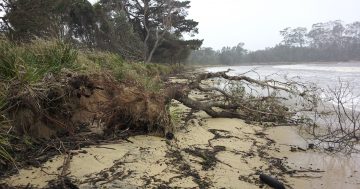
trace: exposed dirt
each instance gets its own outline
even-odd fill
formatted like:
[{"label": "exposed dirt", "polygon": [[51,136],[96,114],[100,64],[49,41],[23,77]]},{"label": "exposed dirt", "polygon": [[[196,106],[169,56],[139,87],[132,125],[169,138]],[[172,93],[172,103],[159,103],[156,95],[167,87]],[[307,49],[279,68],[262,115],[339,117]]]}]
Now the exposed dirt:
[{"label": "exposed dirt", "polygon": [[165,105],[165,99],[162,95],[149,92],[132,83],[120,83],[116,81],[108,75],[91,75],[89,76],[68,74],[65,76],[44,81],[43,86],[23,86],[19,83],[11,86],[9,99],[11,99],[10,107],[8,111],[9,117],[14,121],[14,125],[19,135],[27,134],[36,138],[44,138],[48,139],[53,136],[65,133],[73,134],[78,131],[84,126],[93,132],[112,134],[127,129],[139,131],[154,132],[164,135],[166,130],[171,129],[171,124],[170,117]]}]

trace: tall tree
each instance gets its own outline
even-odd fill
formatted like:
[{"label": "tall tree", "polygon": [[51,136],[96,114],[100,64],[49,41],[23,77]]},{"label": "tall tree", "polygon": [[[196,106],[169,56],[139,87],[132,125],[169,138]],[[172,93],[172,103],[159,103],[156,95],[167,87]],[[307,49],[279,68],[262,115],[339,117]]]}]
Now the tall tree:
[{"label": "tall tree", "polygon": [[333,21],[322,23],[318,23],[313,25],[307,36],[309,37],[311,41],[311,45],[314,47],[321,48],[327,48],[333,46],[341,46],[342,44],[343,36],[345,28],[342,24],[342,21],[336,20],[337,21]]},{"label": "tall tree", "polygon": [[101,0],[100,2],[94,5],[94,7],[96,14],[96,21],[97,25],[96,29],[95,38],[96,44],[94,45],[98,48],[119,54],[126,59],[131,60],[138,61],[142,59],[143,45],[138,33],[135,32],[131,23],[129,22],[125,12],[122,7],[122,2],[115,0]]},{"label": "tall tree", "polygon": [[168,0],[123,0],[123,5],[126,12],[130,20],[138,30],[141,35],[143,42],[144,48],[143,57],[145,64],[151,61],[154,54],[163,41],[167,33],[175,35],[180,38],[183,33],[197,33],[198,31],[197,27],[198,23],[190,19],[186,19],[187,15],[187,11],[190,7],[190,1]]},{"label": "tall tree", "polygon": [[345,34],[345,39],[347,47],[346,47],[348,55],[349,56],[353,58],[351,59],[360,59],[360,22],[353,22],[355,23],[348,24],[344,32]]}]

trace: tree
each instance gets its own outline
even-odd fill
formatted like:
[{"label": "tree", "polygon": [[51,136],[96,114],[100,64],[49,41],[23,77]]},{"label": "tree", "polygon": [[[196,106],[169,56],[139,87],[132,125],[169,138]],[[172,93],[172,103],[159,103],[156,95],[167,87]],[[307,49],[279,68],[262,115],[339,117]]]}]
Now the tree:
[{"label": "tree", "polygon": [[4,30],[6,31],[13,40],[28,41],[35,37],[45,38],[48,37],[70,40],[77,42],[85,43],[89,45],[93,44],[93,35],[95,23],[94,21],[95,15],[91,4],[86,0],[51,0],[53,1],[35,0],[31,1],[25,0],[18,0],[14,1],[10,0],[6,0],[1,4],[6,14],[2,17]]},{"label": "tree", "polygon": [[57,5],[55,15],[60,15],[62,22],[62,27],[68,28],[68,30],[65,29],[64,35],[68,39],[77,41],[85,44],[91,48],[94,44],[94,34],[96,25],[95,20],[96,20],[95,16],[95,12],[92,5],[86,0],[61,0],[59,5]]},{"label": "tree", "polygon": [[348,24],[344,32],[345,34],[345,41],[347,52],[349,57],[352,57],[352,59],[360,59],[360,22],[353,22],[355,23]]},{"label": "tree", "polygon": [[21,40],[29,39],[34,36],[39,36],[39,37],[56,35],[57,26],[59,21],[51,12],[54,10],[54,1],[48,1],[36,0],[32,1],[22,0],[13,1],[9,0],[5,0],[1,5],[3,9],[6,14],[2,18],[3,23],[4,23],[3,27],[7,32],[12,39]]},{"label": "tree", "polygon": [[218,52],[213,49],[209,47],[204,47],[197,50],[192,51],[187,61],[188,63],[207,64],[219,64],[219,52]]},{"label": "tree", "polygon": [[346,36],[351,38],[355,41],[356,41],[360,40],[360,22],[353,22],[355,23],[348,24],[346,27],[345,31],[344,31]]},{"label": "tree", "polygon": [[138,30],[142,38],[144,47],[143,58],[145,63],[150,62],[156,50],[162,43],[166,34],[173,34],[179,38],[182,36],[182,33],[192,33],[190,32],[198,33],[197,28],[198,23],[190,19],[186,19],[187,13],[187,9],[190,8],[190,1],[166,0],[123,0],[123,5],[129,19],[133,23],[134,27]]},{"label": "tree", "polygon": [[[101,0],[93,6],[86,0],[53,0],[51,1],[39,0],[30,1],[26,0],[5,0],[0,5],[5,15],[1,17],[1,31],[7,33],[14,41],[28,41],[34,38],[55,38],[70,42],[79,45],[84,45],[91,48],[97,48],[119,54],[126,59],[131,60],[138,61],[142,59],[146,62],[150,62],[155,55],[158,62],[163,62],[166,60],[178,62],[186,59],[189,54],[191,49],[196,49],[200,47],[202,41],[198,40],[182,40],[182,33],[197,33],[197,22],[186,18],[190,2],[177,0]],[[160,51],[157,49],[165,42]],[[165,57],[162,53],[168,54]]]},{"label": "tree", "polygon": [[141,40],[139,36],[134,30],[132,24],[128,20],[125,12],[122,8],[121,2],[114,0],[101,0],[100,2],[94,5],[96,16],[96,21],[97,25],[95,33],[95,46],[100,49],[116,53],[120,55],[127,60],[131,60],[138,61],[142,59],[143,46]]},{"label": "tree", "polygon": [[176,37],[177,36],[169,37],[171,36],[166,36],[166,38],[163,42],[156,50],[154,54],[153,60],[160,63],[160,62],[173,63],[178,63],[185,62],[185,61],[189,56],[192,50],[197,50],[201,45],[202,44],[202,40],[181,40]]},{"label": "tree", "polygon": [[342,24],[342,21],[336,20],[337,21],[332,21],[324,23],[318,23],[313,25],[307,36],[311,39],[311,44],[313,47],[322,48],[326,48],[332,46],[338,46],[338,47],[342,46],[343,38],[344,31],[345,29]]},{"label": "tree", "polygon": [[289,27],[284,29],[283,30],[279,32],[283,38],[282,44],[283,44],[286,46],[296,46],[303,47],[306,43],[306,39],[307,29],[303,27],[300,27],[293,29]]}]

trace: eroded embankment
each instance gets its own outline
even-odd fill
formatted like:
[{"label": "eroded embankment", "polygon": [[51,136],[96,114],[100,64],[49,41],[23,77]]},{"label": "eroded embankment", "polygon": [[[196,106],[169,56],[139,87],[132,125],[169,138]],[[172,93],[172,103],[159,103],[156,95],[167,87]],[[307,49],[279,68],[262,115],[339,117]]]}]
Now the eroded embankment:
[{"label": "eroded embankment", "polygon": [[27,134],[32,137],[41,138],[49,138],[56,134],[62,133],[66,132],[72,134],[78,131],[82,126],[89,130],[94,127],[109,133],[121,130],[128,129],[140,131],[164,133],[165,129],[161,127],[170,125],[170,118],[165,108],[165,97],[158,94],[148,92],[133,84],[117,82],[108,75],[100,75],[96,74],[88,75],[75,75],[67,74],[65,77],[53,78],[42,83],[43,87],[24,87],[16,85],[12,85],[9,91],[11,98],[7,112],[11,120],[14,120],[13,124],[19,134]]}]

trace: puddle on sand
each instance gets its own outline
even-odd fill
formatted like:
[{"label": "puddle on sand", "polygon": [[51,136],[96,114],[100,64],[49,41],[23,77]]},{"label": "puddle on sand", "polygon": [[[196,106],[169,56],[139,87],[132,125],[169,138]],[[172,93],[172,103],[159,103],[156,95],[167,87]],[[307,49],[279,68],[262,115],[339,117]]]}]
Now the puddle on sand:
[{"label": "puddle on sand", "polygon": [[266,130],[266,132],[270,138],[274,139],[280,145],[280,154],[273,151],[269,152],[272,156],[282,158],[287,156],[287,165],[296,170],[310,169],[315,170],[320,170],[325,172],[314,173],[316,172],[305,172],[298,175],[301,177],[288,177],[287,179],[294,188],[317,188],[336,189],[340,188],[353,189],[360,189],[360,155],[347,156],[339,154],[327,154],[309,150],[305,152],[290,152],[290,145],[294,145],[306,149],[307,147],[307,142],[301,137],[300,137],[296,128],[290,127],[277,127]]}]

